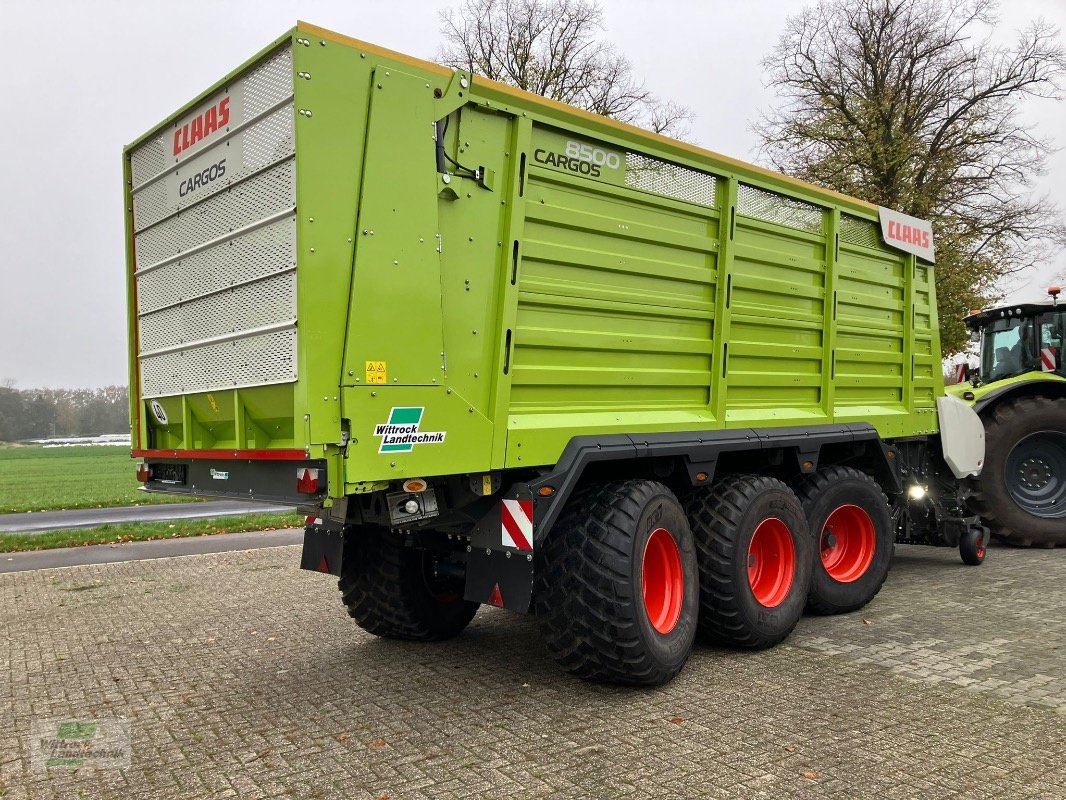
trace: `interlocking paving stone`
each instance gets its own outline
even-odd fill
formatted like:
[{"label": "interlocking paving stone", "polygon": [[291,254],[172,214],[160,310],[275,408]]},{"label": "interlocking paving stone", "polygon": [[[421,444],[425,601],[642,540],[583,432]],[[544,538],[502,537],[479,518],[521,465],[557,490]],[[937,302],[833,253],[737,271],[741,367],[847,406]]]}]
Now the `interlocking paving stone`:
[{"label": "interlocking paving stone", "polygon": [[[277,548],[0,575],[0,617],[6,636],[0,648],[0,798],[400,798],[433,797],[1042,798],[1066,798],[1066,553],[995,548],[982,568],[965,568],[954,551],[900,547],[883,593],[864,610],[847,616],[804,619],[789,641],[767,652],[741,653],[699,645],[681,676],[664,688],[637,690],[584,683],[559,672],[540,646],[533,619],[484,608],[461,638],[443,644],[412,644],[377,640],[359,630],[343,611],[333,578],[297,570],[298,547]],[[133,737],[132,767],[124,770],[31,770],[26,738],[34,719],[127,718]]]}]

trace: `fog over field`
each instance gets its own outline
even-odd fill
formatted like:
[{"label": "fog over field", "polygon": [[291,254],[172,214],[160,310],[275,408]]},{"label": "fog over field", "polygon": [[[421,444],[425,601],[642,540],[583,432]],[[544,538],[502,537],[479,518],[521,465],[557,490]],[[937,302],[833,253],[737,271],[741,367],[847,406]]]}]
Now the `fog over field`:
[{"label": "fog over field", "polygon": [[[162,3],[109,0],[8,0],[3,4],[6,39],[0,51],[0,89],[9,112],[0,130],[0,152],[4,152],[3,189],[0,197],[0,381],[13,379],[18,387],[96,387],[127,382],[121,148],[302,19],[415,56],[432,57],[438,48],[439,11],[446,2],[330,0]],[[801,0],[762,0],[750,3],[606,0],[607,35],[629,59],[654,93],[691,107],[695,114],[691,139],[720,153],[754,161],[757,141],[749,126],[773,98],[764,88],[760,61],[779,37],[785,16],[803,8]],[[997,34],[1009,42],[1015,29],[1040,15],[1066,30],[1066,3],[1062,0],[1014,0],[1003,2]],[[1037,133],[1066,145],[1066,103],[1046,101],[1028,105],[1024,121]],[[1013,299],[1039,300],[1049,279],[1066,273],[1065,253],[1011,288]],[[1040,187],[1066,209],[1066,150],[1054,155]]]}]

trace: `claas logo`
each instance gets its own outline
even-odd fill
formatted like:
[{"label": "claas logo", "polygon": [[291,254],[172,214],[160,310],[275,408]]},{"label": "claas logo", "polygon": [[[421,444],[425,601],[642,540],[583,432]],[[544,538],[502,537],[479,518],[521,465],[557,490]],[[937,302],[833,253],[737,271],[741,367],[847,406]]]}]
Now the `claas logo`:
[{"label": "claas logo", "polygon": [[175,157],[212,134],[228,125],[230,120],[230,98],[227,96],[190,121],[174,131],[173,142],[173,153]]},{"label": "claas logo", "polygon": [[924,248],[929,248],[930,244],[930,235],[928,231],[905,224],[894,221],[889,221],[888,226],[888,238],[900,242],[914,245]]}]

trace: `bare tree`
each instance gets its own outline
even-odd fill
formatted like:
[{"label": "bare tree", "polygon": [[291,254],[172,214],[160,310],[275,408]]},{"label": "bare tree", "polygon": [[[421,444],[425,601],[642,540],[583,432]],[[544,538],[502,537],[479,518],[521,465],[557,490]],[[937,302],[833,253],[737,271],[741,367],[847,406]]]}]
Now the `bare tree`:
[{"label": "bare tree", "polygon": [[441,12],[441,33],[445,43],[435,58],[442,63],[625,122],[636,124],[666,135],[683,136],[693,115],[686,106],[656,98],[634,75],[630,62],[599,36],[603,30],[603,9],[593,0],[466,0],[461,6]]},{"label": "bare tree", "polygon": [[822,0],[786,21],[785,31],[763,65],[782,102],[755,127],[763,141],[763,153],[782,171],[933,222],[937,238],[937,276],[943,352],[963,350],[967,339],[960,315],[996,298],[1003,278],[1032,266],[1051,245],[1066,241],[1058,210],[1046,197],[1033,196],[1030,182],[1044,170],[1050,143],[1022,125],[1018,111],[1026,99],[1057,97],[1066,66],[1058,31],[1041,20],[1029,25],[1010,47],[998,45],[990,35],[995,22],[996,0]]}]

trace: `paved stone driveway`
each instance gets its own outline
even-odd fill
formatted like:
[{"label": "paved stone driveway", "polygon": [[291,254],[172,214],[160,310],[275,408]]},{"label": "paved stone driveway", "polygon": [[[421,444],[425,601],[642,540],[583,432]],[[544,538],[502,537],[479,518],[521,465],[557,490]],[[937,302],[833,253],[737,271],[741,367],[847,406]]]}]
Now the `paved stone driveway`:
[{"label": "paved stone driveway", "polygon": [[[541,650],[531,619],[484,609],[461,639],[440,645],[391,644],[362,634],[342,611],[332,578],[297,571],[297,547],[0,575],[0,613],[6,638],[0,645],[0,798],[284,798],[537,797],[1066,798],[1066,552],[995,548],[983,568],[965,568],[954,552],[901,547],[887,586],[865,611],[843,617],[806,619],[788,643],[763,653],[736,653],[700,646],[679,678],[663,689],[641,691],[586,684],[559,673]],[[132,764],[125,770],[31,769],[26,738],[35,719],[128,719],[133,741]]]}]

